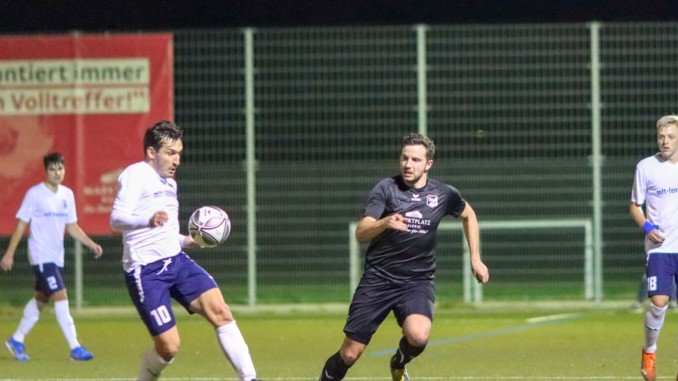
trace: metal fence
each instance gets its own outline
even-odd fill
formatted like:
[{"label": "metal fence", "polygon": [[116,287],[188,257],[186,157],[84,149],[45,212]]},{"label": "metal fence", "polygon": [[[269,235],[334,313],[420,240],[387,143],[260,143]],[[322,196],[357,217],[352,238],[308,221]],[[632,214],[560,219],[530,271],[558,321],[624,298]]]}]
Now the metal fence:
[{"label": "metal fence", "polygon": [[[644,264],[642,236],[627,214],[635,162],[655,152],[654,123],[660,116],[676,112],[678,26],[666,23],[471,25],[424,25],[384,27],[279,28],[176,31],[175,36],[175,106],[177,122],[185,129],[185,159],[178,176],[182,226],[194,208],[208,203],[223,206],[231,215],[234,230],[226,246],[194,253],[194,257],[216,277],[230,303],[344,302],[348,300],[349,268],[347,224],[358,219],[365,196],[380,178],[396,174],[400,137],[411,130],[427,133],[439,146],[431,175],[457,187],[483,220],[591,219],[596,267],[603,274],[601,299],[633,298]],[[498,231],[483,236],[483,255],[492,272],[492,284],[484,290],[484,300],[580,299],[584,295],[582,251],[584,244],[581,234],[555,231],[527,236]],[[121,246],[117,238],[102,238],[107,258],[100,262],[84,260],[84,303],[90,305],[126,302],[120,267]],[[462,260],[458,237],[450,234],[440,238],[438,288],[442,298],[462,299]],[[0,278],[3,290],[20,283],[30,292],[31,274],[18,263],[15,271]],[[27,294],[9,299],[22,305]]]}]

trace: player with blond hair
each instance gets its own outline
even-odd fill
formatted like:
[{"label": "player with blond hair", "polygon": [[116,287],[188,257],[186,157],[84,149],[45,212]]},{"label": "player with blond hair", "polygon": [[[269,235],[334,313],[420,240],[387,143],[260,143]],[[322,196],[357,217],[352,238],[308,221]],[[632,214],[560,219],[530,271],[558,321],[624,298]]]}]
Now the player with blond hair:
[{"label": "player with blond hair", "polygon": [[654,381],[656,377],[655,357],[658,336],[663,325],[673,285],[678,274],[678,115],[668,115],[660,118],[656,123],[656,135],[659,152],[642,160],[637,164],[631,196],[630,213],[634,222],[645,233],[645,249],[647,256],[646,272],[647,276],[647,292],[650,302],[644,320],[645,345],[642,350],[641,373],[646,381]]}]

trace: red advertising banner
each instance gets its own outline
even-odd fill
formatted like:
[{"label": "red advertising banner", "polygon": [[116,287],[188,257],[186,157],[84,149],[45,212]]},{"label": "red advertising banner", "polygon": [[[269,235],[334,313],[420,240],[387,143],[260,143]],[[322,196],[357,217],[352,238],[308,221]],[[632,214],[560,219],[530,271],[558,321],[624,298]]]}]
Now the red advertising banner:
[{"label": "red advertising banner", "polygon": [[115,195],[117,176],[127,165],[143,159],[143,135],[146,128],[158,120],[173,119],[173,49],[171,34],[75,35],[0,37],[0,167],[0,235],[10,235],[16,225],[15,215],[28,188],[44,180],[43,156],[50,152],[61,152],[65,156],[66,175],[64,184],[73,189],[76,197],[79,223],[88,234],[97,235],[112,234],[108,222],[112,202]]}]

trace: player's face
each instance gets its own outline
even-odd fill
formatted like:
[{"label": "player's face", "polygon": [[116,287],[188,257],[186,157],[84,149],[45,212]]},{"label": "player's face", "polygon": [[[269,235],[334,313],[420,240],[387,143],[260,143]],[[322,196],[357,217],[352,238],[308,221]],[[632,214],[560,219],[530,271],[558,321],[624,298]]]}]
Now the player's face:
[{"label": "player's face", "polygon": [[46,182],[50,185],[54,187],[62,183],[65,175],[65,168],[63,164],[59,163],[50,163],[47,167],[45,171],[46,177]]},{"label": "player's face", "polygon": [[674,160],[678,159],[678,128],[674,125],[668,125],[657,132],[657,140],[658,146],[660,150],[660,154],[665,160],[674,159]]},{"label": "player's face", "polygon": [[404,181],[408,186],[418,188],[423,187],[426,183],[426,175],[432,164],[432,160],[427,160],[426,155],[426,148],[422,145],[405,145],[402,150],[400,160],[401,175]]},{"label": "player's face", "polygon": [[169,178],[174,177],[176,170],[180,163],[180,157],[183,150],[183,144],[181,140],[169,140],[162,144],[160,149],[156,151],[152,146],[148,148],[147,153],[150,160],[150,163],[159,175],[164,178]]}]

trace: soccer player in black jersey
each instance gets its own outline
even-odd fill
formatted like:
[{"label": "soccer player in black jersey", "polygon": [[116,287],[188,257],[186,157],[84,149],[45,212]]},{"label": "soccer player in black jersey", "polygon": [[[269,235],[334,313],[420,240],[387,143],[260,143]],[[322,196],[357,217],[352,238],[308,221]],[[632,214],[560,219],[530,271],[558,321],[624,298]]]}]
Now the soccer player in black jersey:
[{"label": "soccer player in black jersey", "polygon": [[486,283],[489,279],[489,270],[480,258],[478,222],[474,211],[454,187],[428,177],[428,172],[432,166],[435,147],[433,140],[419,134],[409,134],[403,138],[400,160],[400,175],[381,180],[372,190],[366,202],[355,234],[359,242],[368,243],[364,273],[353,297],[344,329],[345,338],[339,351],[328,358],[321,373],[319,381],[340,380],[361,355],[379,326],[392,310],[403,333],[397,350],[389,362],[393,381],[410,381],[404,366],[422,352],[427,344],[432,322],[435,298],[434,289],[434,276],[436,265],[434,254],[438,224],[445,215],[461,219],[470,251],[472,270],[477,282]]}]

